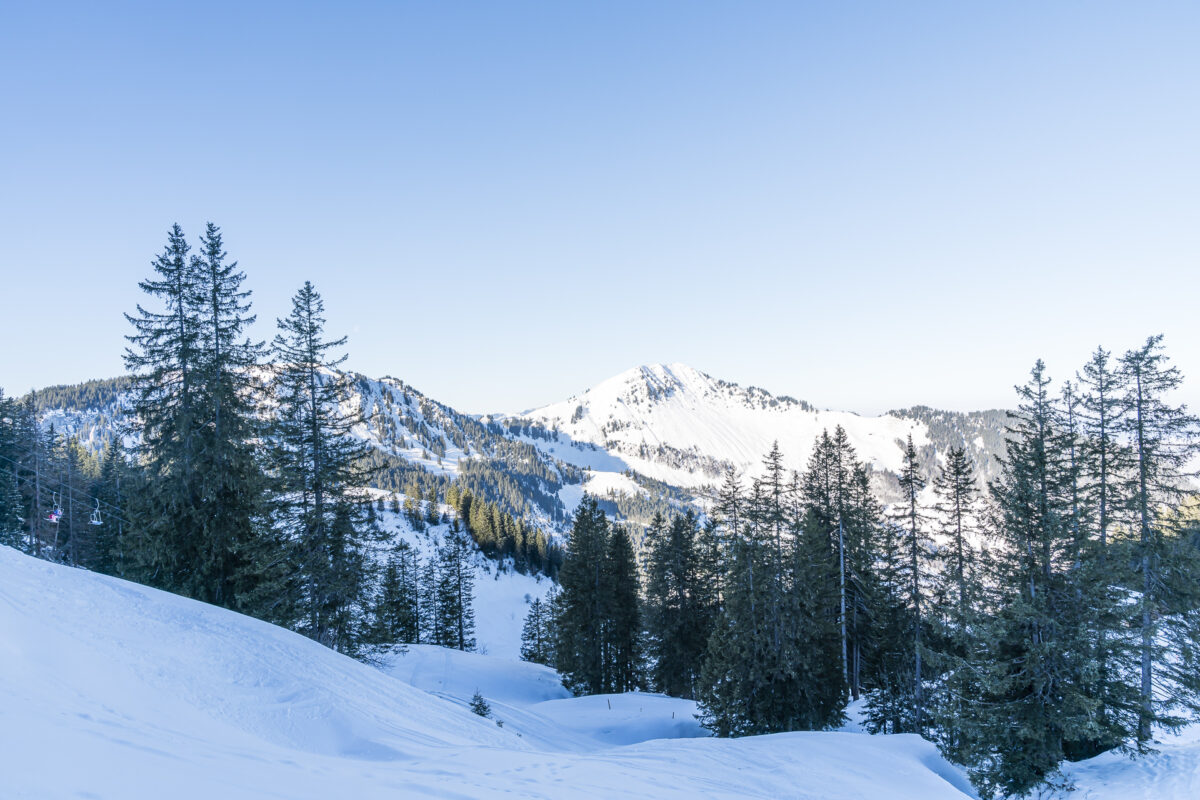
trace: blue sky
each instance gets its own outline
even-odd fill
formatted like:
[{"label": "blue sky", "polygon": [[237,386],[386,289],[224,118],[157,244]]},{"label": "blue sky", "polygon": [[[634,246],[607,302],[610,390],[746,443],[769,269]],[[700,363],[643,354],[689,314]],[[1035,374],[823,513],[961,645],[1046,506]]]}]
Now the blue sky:
[{"label": "blue sky", "polygon": [[0,384],[7,392],[119,373],[128,312],[172,221],[194,236],[211,218],[246,271],[265,340],[300,283],[310,278],[326,298],[332,335],[349,334],[350,367],[374,375],[393,374],[465,411],[516,410],[560,399],[639,362],[682,361],[721,377],[868,414],[915,403],[962,409],[1008,404],[1035,357],[1044,357],[1055,377],[1069,376],[1097,344],[1121,351],[1160,331],[1200,406],[1200,47],[1200,5],[1192,3],[603,3],[83,4],[10,2],[0,6],[0,338]]}]

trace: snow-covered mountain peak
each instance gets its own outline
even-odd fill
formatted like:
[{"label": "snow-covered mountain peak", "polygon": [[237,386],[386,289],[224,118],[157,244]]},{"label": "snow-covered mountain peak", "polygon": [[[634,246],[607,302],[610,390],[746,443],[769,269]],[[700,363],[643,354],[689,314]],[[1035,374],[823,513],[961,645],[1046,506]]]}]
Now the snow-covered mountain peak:
[{"label": "snow-covered mountain peak", "polygon": [[601,409],[618,404],[641,406],[671,401],[689,407],[699,404],[765,409],[782,409],[792,406],[811,409],[808,404],[788,396],[777,396],[757,387],[745,387],[712,376],[687,364],[676,362],[647,364],[632,368],[603,381],[579,395],[574,395],[565,402],[526,412],[527,417],[546,416],[549,410],[561,405],[570,405],[574,408],[583,407],[584,413],[593,408]]},{"label": "snow-covered mountain peak", "polygon": [[[862,457],[882,469],[895,470],[901,461],[898,443],[911,433],[917,445],[929,441],[925,425],[915,419],[894,416],[862,417],[851,412],[822,411],[794,398],[721,380],[688,365],[675,363],[644,365],[627,370],[570,399],[522,414],[524,421],[558,433],[558,438],[544,445],[558,458],[607,473],[632,471],[676,486],[693,488],[716,482],[727,466],[749,475],[758,471],[762,457],[777,440],[791,469],[803,469],[816,437],[841,425]],[[608,463],[596,465],[592,452],[597,448],[607,451]],[[579,450],[579,459],[572,458],[571,447]]]},{"label": "snow-covered mountain peak", "polygon": [[610,402],[635,402],[655,401],[676,394],[703,396],[717,389],[721,382],[702,372],[682,363],[664,364],[659,363],[638,366],[605,380],[573,399],[600,405]]}]

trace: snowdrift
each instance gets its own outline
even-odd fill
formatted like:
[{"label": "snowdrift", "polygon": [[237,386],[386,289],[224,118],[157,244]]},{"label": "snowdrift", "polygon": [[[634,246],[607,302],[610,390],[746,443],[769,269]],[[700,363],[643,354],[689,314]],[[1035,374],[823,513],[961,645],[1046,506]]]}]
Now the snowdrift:
[{"label": "snowdrift", "polygon": [[[700,734],[684,700],[638,694],[609,698],[568,698],[544,668],[504,659],[418,647],[379,670],[345,658],[291,632],[214,607],[104,576],[38,561],[0,546],[0,798],[139,798],[654,797],[671,798],[726,797],[930,800],[971,796],[963,777],[917,736],[875,737],[844,733],[799,733],[731,740],[643,738]],[[463,697],[479,687],[504,727],[466,711]]]}]

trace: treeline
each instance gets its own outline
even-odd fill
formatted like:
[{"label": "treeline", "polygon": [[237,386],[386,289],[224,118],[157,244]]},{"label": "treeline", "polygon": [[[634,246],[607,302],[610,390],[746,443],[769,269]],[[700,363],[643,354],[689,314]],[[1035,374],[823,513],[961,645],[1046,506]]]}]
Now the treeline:
[{"label": "treeline", "polygon": [[46,410],[59,408],[80,410],[112,408],[117,404],[121,394],[130,388],[131,382],[127,375],[115,378],[90,380],[76,385],[59,385],[47,387],[37,392],[33,399],[36,411],[41,412]]},{"label": "treeline", "polygon": [[[425,525],[451,521],[442,519],[437,510],[443,501],[455,511],[456,521],[462,524],[482,551],[490,557],[503,560],[511,557],[513,567],[520,572],[541,572],[554,579],[562,560],[562,551],[543,531],[508,512],[500,503],[485,500],[468,488],[473,482],[431,473],[394,456],[372,449],[367,454],[364,461],[374,472],[373,485],[396,494],[393,510],[397,513],[403,512],[413,528],[420,531]],[[398,498],[403,495],[403,505]]]},{"label": "treeline", "polygon": [[1060,764],[1116,748],[1147,751],[1157,734],[1196,719],[1200,709],[1200,513],[1188,466],[1198,454],[1198,420],[1169,400],[1182,379],[1164,355],[1160,336],[1116,359],[1100,348],[1075,378],[1054,390],[1039,361],[1007,426],[1007,451],[985,493],[977,488],[978,467],[961,446],[940,455],[932,482],[911,439],[903,448],[899,500],[885,510],[872,494],[868,472],[840,428],[819,437],[804,473],[786,474],[777,447],[766,456],[760,476],[744,486],[729,472],[706,522],[688,513],[650,525],[632,588],[623,529],[611,527],[592,499],[576,515],[555,607],[535,610],[552,621],[551,648],[531,612],[524,650],[556,665],[578,693],[645,687],[699,700],[703,724],[721,736],[837,727],[849,699],[864,699],[865,723],[872,732],[922,734],[968,771],[983,796],[1024,795],[1060,779]]},{"label": "treeline", "polygon": [[458,467],[458,475],[454,477],[430,472],[400,457],[377,450],[372,450],[365,456],[372,472],[372,485],[387,491],[404,495],[413,486],[422,497],[435,490],[444,497],[452,485],[477,497],[484,497],[504,514],[519,520],[526,520],[538,510],[554,524],[568,518],[555,489],[538,478],[520,474],[507,463],[478,456],[460,461]]},{"label": "treeline", "polygon": [[499,559],[512,558],[519,571],[538,571],[556,579],[563,560],[562,550],[548,538],[544,532],[501,510],[497,504],[483,500],[453,484],[447,489],[446,502],[454,509],[475,542],[486,555]]}]

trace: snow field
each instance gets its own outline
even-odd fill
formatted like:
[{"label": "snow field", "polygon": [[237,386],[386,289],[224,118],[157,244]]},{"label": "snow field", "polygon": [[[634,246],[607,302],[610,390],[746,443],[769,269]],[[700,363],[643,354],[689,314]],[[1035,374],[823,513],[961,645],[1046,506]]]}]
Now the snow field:
[{"label": "snow field", "polygon": [[[919,737],[875,737],[838,733],[799,733],[731,740],[642,738],[697,735],[688,702],[640,693],[610,698],[569,698],[545,668],[498,657],[418,647],[378,669],[347,658],[291,632],[218,608],[119,580],[40,561],[0,547],[0,798],[222,798],[445,797],[460,798],[723,797],[932,800],[970,796],[960,774]],[[466,711],[464,700],[479,688],[504,726]]]}]

